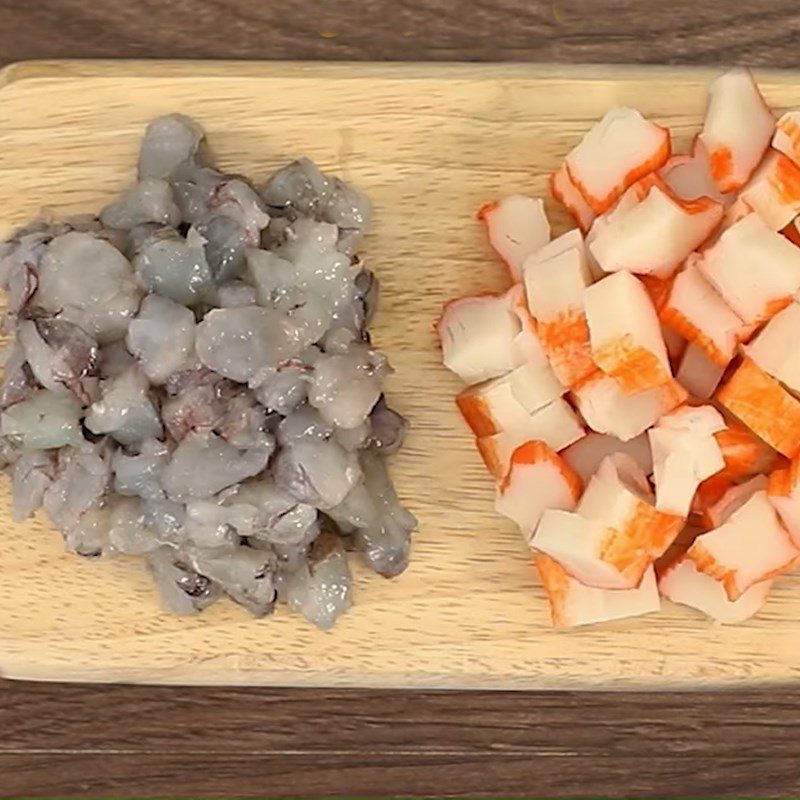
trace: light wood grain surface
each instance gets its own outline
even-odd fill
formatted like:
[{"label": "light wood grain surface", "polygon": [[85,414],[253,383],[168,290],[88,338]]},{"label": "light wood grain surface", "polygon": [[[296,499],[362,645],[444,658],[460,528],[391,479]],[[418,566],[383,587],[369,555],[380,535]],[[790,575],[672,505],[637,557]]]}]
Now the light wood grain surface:
[{"label": "light wood grain surface", "polygon": [[[758,618],[737,627],[715,627],[690,611],[665,603],[662,614],[568,633],[550,630],[544,599],[517,531],[492,511],[493,488],[453,407],[457,381],[440,366],[431,326],[444,299],[504,286],[503,271],[489,252],[473,213],[482,202],[512,192],[544,193],[547,174],[592,121],[613,103],[631,104],[674,130],[678,145],[686,144],[700,121],[711,71],[632,68],[549,68],[530,66],[88,63],[22,65],[6,72],[0,95],[0,204],[5,232],[47,207],[56,215],[96,209],[132,181],[137,143],[145,123],[157,114],[177,110],[198,117],[222,166],[257,177],[302,153],[369,193],[377,213],[363,252],[381,279],[383,293],[374,336],[397,369],[389,390],[393,403],[412,420],[413,433],[392,467],[399,492],[420,520],[409,571],[390,582],[357,569],[355,605],[332,632],[320,633],[284,610],[261,622],[222,602],[194,620],[161,614],[148,576],[139,561],[81,560],[65,553],[59,537],[42,517],[26,525],[5,524],[0,558],[0,670],[8,677],[97,681],[500,688],[681,687],[789,681],[800,675],[800,579],[779,579],[773,596]],[[757,74],[769,102],[778,107],[800,104],[800,88],[793,73]],[[9,520],[7,486],[2,486],[0,515]],[[549,203],[556,232],[568,221]]]}]

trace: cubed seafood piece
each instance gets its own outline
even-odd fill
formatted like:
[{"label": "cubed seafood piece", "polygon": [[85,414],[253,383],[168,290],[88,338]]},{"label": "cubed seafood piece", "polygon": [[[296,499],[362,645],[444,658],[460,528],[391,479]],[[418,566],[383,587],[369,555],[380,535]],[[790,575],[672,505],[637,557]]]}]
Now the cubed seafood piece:
[{"label": "cubed seafood piece", "polygon": [[720,203],[727,205],[734,199],[734,195],[727,195],[719,191],[713,179],[707,150],[700,137],[696,136],[693,141],[691,154],[676,154],[671,156],[657,174],[674,195],[685,200],[691,200],[707,197]]},{"label": "cubed seafood piece", "polygon": [[658,590],[662,596],[676,603],[694,608],[720,623],[733,624],[741,622],[753,616],[764,606],[772,584],[771,579],[755,583],[735,600],[730,600],[722,584],[708,575],[698,570],[694,562],[688,558],[682,558],[673,562],[662,571],[658,579]]},{"label": "cubed seafood piece", "polygon": [[757,213],[772,230],[779,231],[786,227],[800,212],[800,168],[784,155],[776,151],[771,151],[767,155],[746,186],[740,191],[737,201],[746,204],[747,208]]},{"label": "cubed seafood piece", "polygon": [[608,111],[603,118],[594,125],[566,157],[566,164],[570,180],[596,214],[603,214],[629,186],[645,175],[660,168],[670,156],[671,150],[670,134],[668,130],[645,119],[636,109],[616,107]]},{"label": "cubed seafood piece", "polygon": [[671,369],[657,313],[645,288],[639,280],[628,272],[620,272],[604,278],[584,291],[584,307],[589,330],[592,360],[604,373],[618,382],[624,393],[633,394],[665,384],[671,379]]},{"label": "cubed seafood piece", "polygon": [[540,440],[557,452],[572,444],[584,435],[584,427],[570,405],[564,399],[560,398],[532,413],[524,424],[500,432],[492,435],[479,437],[476,441],[478,449],[489,471],[498,479],[502,479],[508,470],[513,452],[520,446],[531,440]]},{"label": "cubed seafood piece", "polygon": [[781,456],[762,439],[757,436],[747,427],[736,420],[729,418],[727,422],[728,428],[715,434],[715,438],[719,444],[725,463],[725,474],[733,480],[760,474],[765,474],[780,466]]},{"label": "cubed seafood piece", "polygon": [[548,599],[553,627],[571,627],[598,623],[649,614],[660,610],[660,602],[653,568],[646,570],[639,585],[628,590],[608,590],[585,586],[569,574],[558,562],[544,554],[538,554],[535,558],[535,564]]},{"label": "cubed seafood piece", "polygon": [[613,436],[625,442],[633,439],[655,424],[659,417],[675,408],[687,399],[687,391],[673,379],[660,386],[631,395],[624,393],[616,380],[598,371],[594,376],[572,391],[572,397],[586,423],[593,431]]},{"label": "cubed seafood piece", "polygon": [[738,344],[745,332],[744,324],[705,278],[696,265],[697,257],[688,259],[686,268],[675,276],[668,298],[660,311],[660,318],[664,324],[677,332],[706,355],[718,367],[724,368],[733,359]]},{"label": "cubed seafood piece", "polygon": [[796,302],[791,302],[787,307],[774,316],[745,349],[748,357],[754,361],[760,369],[781,382],[794,392],[800,392],[800,305]]},{"label": "cubed seafood piece", "polygon": [[646,434],[641,434],[627,441],[623,441],[615,437],[594,432],[590,432],[563,450],[559,454],[567,464],[582,480],[585,485],[597,471],[601,463],[607,456],[620,452],[630,456],[638,464],[645,474],[649,475],[652,471],[653,465],[650,443]]},{"label": "cubed seafood piece", "polygon": [[775,118],[765,102],[749,70],[742,68],[735,68],[725,73],[712,82],[709,91],[709,102],[700,138],[707,150],[713,179],[719,191],[725,193],[736,191],[745,185],[763,157],[775,130]]},{"label": "cubed seafood piece", "polygon": [[790,462],[789,466],[775,470],[770,474],[766,488],[768,497],[786,528],[796,547],[800,548],[800,459],[795,458]]},{"label": "cubed seafood piece", "polygon": [[665,277],[671,275],[690,253],[708,238],[723,218],[723,205],[705,196],[694,200],[682,200],[654,185],[643,200],[617,217],[600,232],[589,246],[603,271],[614,272],[622,270]]},{"label": "cubed seafood piece", "polygon": [[[756,475],[743,483],[735,484],[728,479],[727,487],[716,497],[709,491],[699,508],[701,521],[706,531],[720,527],[732,514],[742,506],[757,492],[766,490],[768,486],[768,479],[766,475]],[[721,480],[718,485],[721,489],[724,485]],[[727,477],[723,475],[723,480]]]},{"label": "cubed seafood piece", "polygon": [[788,458],[794,457],[800,449],[800,402],[781,386],[779,382],[760,369],[751,359],[746,357],[730,378],[717,392],[717,399],[722,405],[769,445]]},{"label": "cubed seafood piece", "polygon": [[558,379],[566,386],[575,386],[594,372],[595,366],[590,356],[589,334],[584,311],[584,291],[592,279],[586,263],[584,247],[576,247],[545,260],[537,260],[535,255],[527,260],[523,269],[529,311],[536,321],[536,329],[543,348]]},{"label": "cubed seafood piece", "polygon": [[565,161],[550,178],[550,187],[553,198],[561,203],[579,226],[581,230],[585,232],[589,230],[595,217],[595,213],[572,182]]},{"label": "cubed seafood piece", "polygon": [[495,505],[496,511],[517,524],[526,542],[530,543],[542,513],[547,509],[573,510],[579,500],[583,486],[581,480],[558,454],[541,441],[530,441],[517,448],[512,455],[508,471],[497,487]]},{"label": "cubed seafood piece", "polygon": [[800,111],[792,110],[783,114],[778,120],[772,142],[772,147],[786,156],[796,165],[800,166]]},{"label": "cubed seafood piece", "polygon": [[676,381],[688,391],[690,395],[700,399],[707,399],[712,397],[724,374],[725,368],[718,365],[710,359],[703,349],[693,343],[689,343],[681,358],[675,375]]},{"label": "cubed seafood piece", "polygon": [[687,558],[691,559],[698,570],[720,582],[730,600],[736,600],[752,586],[793,568],[800,553],[779,520],[775,509],[768,499],[766,491],[762,490],[756,492],[718,527],[698,537],[687,552]]},{"label": "cubed seafood piece", "polygon": [[696,262],[705,277],[744,323],[755,324],[766,321],[787,305],[800,286],[800,249],[780,234],[770,229],[757,214],[751,213],[724,231],[716,243],[704,252]]},{"label": "cubed seafood piece", "polygon": [[490,244],[507,266],[514,281],[520,281],[522,264],[528,256],[547,244],[550,239],[550,226],[541,199],[518,195],[513,195],[482,206],[478,213],[479,219],[483,221],[486,227]]},{"label": "cubed seafood piece", "polygon": [[587,585],[610,589],[624,589],[636,587],[653,561],[665,552],[683,526],[683,519],[656,511],[651,502],[652,498],[646,476],[634,460],[623,454],[617,453],[606,458],[589,483],[574,512],[548,510],[543,513],[532,546],[558,561],[571,575]]}]

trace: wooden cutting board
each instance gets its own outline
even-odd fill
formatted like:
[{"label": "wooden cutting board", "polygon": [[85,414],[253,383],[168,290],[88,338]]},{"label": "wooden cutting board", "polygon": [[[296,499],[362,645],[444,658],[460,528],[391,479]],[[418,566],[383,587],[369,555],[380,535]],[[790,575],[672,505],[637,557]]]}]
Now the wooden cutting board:
[{"label": "wooden cutting board", "polygon": [[[514,192],[546,195],[546,176],[595,119],[613,104],[631,104],[674,131],[677,147],[685,147],[701,121],[710,70],[605,67],[559,68],[512,65],[88,62],[13,65],[0,76],[0,204],[3,236],[45,207],[57,215],[96,210],[134,179],[135,156],[143,127],[155,115],[178,110],[201,121],[222,167],[259,178],[298,155],[307,155],[368,193],[375,207],[374,223],[363,252],[381,280],[383,293],[374,336],[397,369],[389,388],[390,401],[412,420],[414,430],[392,468],[400,494],[420,520],[409,570],[390,582],[356,568],[355,605],[330,632],[319,632],[281,607],[271,619],[255,620],[227,601],[192,619],[162,614],[150,578],[139,560],[84,560],[64,552],[60,537],[42,516],[18,526],[10,521],[7,480],[2,478],[0,498],[0,674],[20,679],[185,683],[522,688],[655,688],[787,682],[800,676],[800,578],[780,578],[766,607],[756,619],[736,627],[716,627],[697,614],[665,602],[662,614],[573,631],[554,631],[525,546],[511,524],[493,512],[493,487],[453,406],[458,382],[441,367],[431,327],[443,302],[453,296],[502,288],[505,276],[486,244],[473,212],[485,201]],[[800,105],[800,79],[796,73],[765,72],[756,75],[769,102],[776,107]],[[547,200],[557,233],[569,226],[564,214]]]}]

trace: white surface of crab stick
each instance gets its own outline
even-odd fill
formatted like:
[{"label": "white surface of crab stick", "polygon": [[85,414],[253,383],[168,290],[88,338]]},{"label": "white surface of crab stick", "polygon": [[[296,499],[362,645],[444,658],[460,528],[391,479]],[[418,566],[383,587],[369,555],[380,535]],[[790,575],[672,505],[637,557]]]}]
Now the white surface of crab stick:
[{"label": "white surface of crab stick", "polygon": [[795,546],[800,547],[800,460],[794,458],[788,467],[774,470],[769,477],[767,485],[767,494],[769,499],[787,530]]},{"label": "white surface of crab stick", "polygon": [[720,382],[725,371],[725,367],[720,367],[711,360],[702,349],[690,342],[681,359],[675,377],[677,382],[686,389],[689,394],[700,399],[706,399],[711,398]]},{"label": "white surface of crab stick", "polygon": [[754,584],[737,599],[733,601],[729,599],[721,583],[698,570],[691,559],[683,558],[667,567],[658,579],[658,588],[661,595],[675,603],[685,605],[700,611],[720,623],[733,624],[741,622],[753,616],[763,607],[772,585],[771,579]]},{"label": "white surface of crab stick", "polygon": [[706,356],[718,366],[724,368],[731,360],[735,354],[738,343],[745,332],[745,325],[704,277],[696,265],[697,257],[690,257],[684,270],[675,276],[668,298],[659,314],[661,321],[704,352]]},{"label": "white surface of crab stick", "polygon": [[698,537],[687,552],[687,557],[693,560],[698,570],[721,582],[729,599],[736,600],[748,589],[755,584],[789,570],[793,567],[800,553],[779,521],[777,513],[763,490],[755,493],[719,527]]},{"label": "white surface of crab stick", "polygon": [[702,197],[708,197],[726,205],[734,199],[733,195],[725,195],[719,191],[712,177],[710,164],[707,151],[699,136],[694,139],[691,154],[679,155],[673,155],[664,165],[658,173],[665,183],[676,196],[686,200],[692,200]]},{"label": "white surface of crab stick", "polygon": [[590,334],[592,360],[603,372],[616,380],[625,393],[632,394],[662,385],[671,379],[671,369],[656,310],[643,284],[629,272],[617,272],[586,288],[583,301]]},{"label": "white surface of crab stick", "polygon": [[747,354],[762,370],[783,383],[794,392],[800,392],[800,305],[796,302],[791,302],[787,307],[774,316],[745,349]]},{"label": "white surface of crab stick", "polygon": [[585,431],[578,417],[566,401],[560,398],[532,413],[525,423],[489,436],[483,436],[476,439],[479,451],[489,471],[500,480],[507,472],[514,449],[531,440],[541,440],[557,453],[583,436]]},{"label": "white surface of crab stick", "polygon": [[665,277],[671,275],[690,253],[709,237],[723,218],[723,206],[707,197],[689,201],[679,201],[670,197],[658,186],[653,186],[643,200],[624,213],[620,214],[593,239],[590,249],[602,269],[608,273],[622,270]]},{"label": "white surface of crab stick", "polygon": [[588,131],[581,141],[566,157],[566,164],[571,181],[597,215],[606,211],[625,190],[643,176],[660,168],[671,154],[670,131],[647,120],[635,108],[615,107],[608,111],[603,118]]},{"label": "white surface of crab stick", "polygon": [[595,213],[572,182],[567,169],[566,163],[562,163],[558,170],[550,176],[551,196],[565,207],[582,230],[586,231],[590,228],[595,217]]},{"label": "white surface of crab stick", "polygon": [[732,309],[747,325],[765,321],[786,306],[800,286],[800,249],[783,236],[769,228],[757,214],[751,213],[724,231],[717,242],[696,261],[703,274]]},{"label": "white surface of crab stick", "polygon": [[720,498],[706,507],[703,512],[703,522],[710,528],[718,528],[723,524],[757,492],[767,490],[768,486],[768,479],[766,475],[760,474],[742,483],[732,485],[724,492]]},{"label": "white surface of crab stick", "polygon": [[597,471],[601,463],[607,456],[620,452],[630,456],[641,468],[645,474],[649,475],[652,471],[653,466],[651,449],[647,435],[642,434],[625,442],[615,437],[594,432],[590,432],[558,454],[582,480],[585,485]]},{"label": "white surface of crab stick", "polygon": [[530,441],[517,448],[512,455],[508,472],[498,484],[496,492],[495,505],[497,512],[515,522],[519,528],[526,542],[530,543],[542,513],[547,509],[571,510],[576,506],[582,491],[582,481],[558,454],[541,441]]},{"label": "white surface of crab stick", "polygon": [[772,147],[791,159],[796,165],[800,166],[800,110],[788,111],[779,118],[772,141]]},{"label": "white surface of crab stick", "polygon": [[749,71],[743,68],[735,68],[725,73],[713,81],[709,89],[709,104],[700,136],[707,150],[713,178],[719,190],[725,193],[735,191],[744,186],[761,160],[771,140],[775,127],[775,119],[760,93]]},{"label": "white surface of crab stick", "polygon": [[598,371],[594,376],[572,391],[572,397],[589,427],[596,432],[610,435],[627,442],[642,433],[656,422],[660,416],[670,411],[686,400],[688,394],[676,381],[671,380],[661,386],[631,395],[625,394],[614,379]]},{"label": "white surface of crab stick", "polygon": [[550,226],[541,199],[518,195],[513,195],[483,206],[479,212],[479,218],[485,223],[490,243],[509,269],[513,280],[520,281],[522,264],[528,256],[546,244],[550,238]]},{"label": "white surface of crab stick", "polygon": [[646,571],[638,587],[626,590],[606,590],[585,586],[571,576],[558,562],[547,556],[541,554],[536,556],[535,563],[549,603],[553,627],[570,627],[600,623],[652,613],[660,610],[660,602],[654,573],[652,567]]}]

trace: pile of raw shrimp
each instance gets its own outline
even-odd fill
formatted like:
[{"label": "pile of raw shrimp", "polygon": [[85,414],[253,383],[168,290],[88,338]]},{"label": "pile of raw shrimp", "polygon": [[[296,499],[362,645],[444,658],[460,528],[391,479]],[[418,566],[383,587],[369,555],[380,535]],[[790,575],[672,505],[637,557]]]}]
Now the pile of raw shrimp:
[{"label": "pile of raw shrimp", "polygon": [[210,162],[202,129],[190,118],[171,114],[150,123],[140,149],[137,184],[95,217],[29,224],[0,246],[0,281],[7,294],[6,332],[13,334],[0,391],[0,455],[12,482],[14,519],[23,521],[41,506],[62,533],[68,549],[82,556],[135,555],[146,560],[167,608],[179,614],[196,613],[225,595],[258,617],[270,612],[279,598],[320,628],[328,628],[351,603],[352,584],[346,551],[355,550],[377,573],[394,577],[407,566],[414,517],[400,505],[386,470],[386,457],[400,448],[407,424],[385,401],[381,388],[390,369],[385,356],[372,347],[367,329],[377,301],[377,281],[355,254],[369,220],[368,199],[305,159],[292,162],[257,188],[244,177],[220,172]]}]

